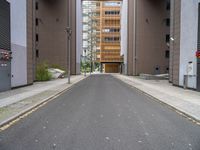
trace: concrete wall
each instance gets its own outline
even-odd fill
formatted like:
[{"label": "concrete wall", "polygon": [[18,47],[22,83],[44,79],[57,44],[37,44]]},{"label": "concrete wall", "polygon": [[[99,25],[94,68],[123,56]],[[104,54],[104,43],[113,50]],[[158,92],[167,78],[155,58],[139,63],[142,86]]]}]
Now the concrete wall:
[{"label": "concrete wall", "polygon": [[[189,0],[191,1],[185,0],[181,0],[181,31],[180,36],[181,34],[180,43],[180,67],[179,81],[179,85],[182,86],[183,86],[184,80],[183,76],[186,75],[187,75],[187,70],[188,62],[193,62],[193,67],[194,69],[193,74],[196,75],[197,73],[197,60],[195,54],[197,50],[197,44],[198,24],[198,4],[200,1],[200,0]],[[188,83],[190,88],[192,88],[196,89],[196,85],[197,79],[196,81],[196,76],[192,77],[190,77]]]},{"label": "concrete wall", "polygon": [[[71,52],[71,73],[75,75],[76,74],[78,73],[76,72],[79,68],[79,64],[77,67],[77,61],[80,61],[76,59],[77,57],[77,36],[76,38],[77,32],[77,19],[76,21],[77,13],[77,7],[76,9],[77,4],[77,0],[71,0],[71,17],[70,15],[71,22],[72,34],[71,47],[72,45],[71,49],[72,47]],[[80,0],[79,2],[78,6],[80,4]]]},{"label": "concrete wall", "polygon": [[12,73],[12,78],[11,83],[12,87],[16,87],[26,85],[27,83],[27,48],[23,46],[17,45],[12,43],[11,47],[12,49],[12,58],[13,56],[11,69]]},{"label": "concrete wall", "polygon": [[35,30],[35,0],[27,0],[27,80],[28,84],[32,84],[35,79],[35,48]]},{"label": "concrete wall", "polygon": [[82,44],[83,46],[82,41],[83,43],[82,36],[82,24],[83,26],[82,19],[82,1],[80,0],[76,0],[76,28],[77,26],[76,33],[76,73],[79,74],[80,74],[80,62],[81,58],[80,57],[82,53]]},{"label": "concrete wall", "polygon": [[[67,71],[68,67],[68,42],[67,37],[66,28],[68,25],[68,19],[69,15],[68,8],[68,1],[63,0],[57,1],[47,1],[37,0],[39,5],[39,9],[35,11],[36,17],[34,17],[39,19],[39,25],[35,27],[35,34],[38,34],[39,38],[39,39],[38,43],[36,40],[35,45],[35,50],[39,50],[39,56],[36,60],[37,64],[41,63],[46,62],[53,65],[58,65],[66,69]],[[70,20],[71,24],[70,25],[72,30],[71,45],[71,74],[78,74],[80,73],[79,69],[80,59],[80,51],[79,53],[81,43],[80,39],[77,38],[77,31],[81,30],[77,26],[77,23],[76,23],[81,16],[78,16],[76,7],[80,7],[80,1],[70,0]],[[78,25],[79,27],[81,24]]]},{"label": "concrete wall", "polygon": [[128,30],[128,0],[123,0],[121,8],[121,55],[125,56],[124,57],[123,73],[126,74],[127,74],[127,62],[128,64],[127,55],[127,49],[128,45],[127,47],[128,41],[127,43],[128,37],[127,38],[128,32],[127,34]]},{"label": "concrete wall", "polygon": [[[169,59],[165,57],[165,51],[169,49],[166,42],[166,35],[170,33],[170,28],[166,26],[166,18],[169,18],[170,11],[166,10],[167,1],[165,0],[159,1],[161,0],[151,0],[153,1],[145,0],[138,0],[137,3],[137,27],[136,31],[137,31],[136,35],[137,37],[136,41],[137,61],[137,74],[144,73],[152,74],[167,73],[167,68],[169,68]],[[158,66],[159,70],[155,70]]]},{"label": "concrete wall", "polygon": [[57,1],[57,3],[55,3],[51,4],[51,3],[47,1],[37,0],[39,9],[35,12],[36,17],[35,15],[34,21],[37,17],[38,21],[38,26],[35,27],[35,32],[33,38],[36,39],[36,34],[38,34],[39,40],[35,42],[35,49],[34,51],[38,50],[39,54],[39,55],[36,59],[37,64],[40,64],[45,62],[50,64],[53,65],[58,65],[66,69],[67,71],[67,35],[65,30],[67,26],[67,15],[66,6],[67,6],[66,2],[62,1]]},{"label": "concrete wall", "polygon": [[[129,0],[128,3],[128,50],[127,54],[128,66],[128,75],[138,75],[142,73],[153,74],[164,73],[168,73],[169,63],[169,58],[165,58],[165,51],[169,49],[166,42],[166,35],[170,33],[170,28],[166,26],[166,19],[170,17],[170,11],[166,10],[167,0],[161,0],[163,1],[157,0]],[[157,67],[160,70],[156,70]]]},{"label": "concrete wall", "polygon": [[180,55],[180,39],[181,33],[180,35],[181,29],[181,1],[179,0],[171,0],[171,28],[170,26],[171,38],[173,40],[170,40],[170,82],[171,82],[175,85],[179,85],[179,77]]},{"label": "concrete wall", "polygon": [[13,57],[11,65],[11,69],[12,77],[11,82],[12,87],[20,86],[28,84],[27,83],[27,38],[27,5],[26,0],[7,0],[10,2],[11,6],[11,49],[13,53]]},{"label": "concrete wall", "polygon": [[127,44],[128,42],[127,47],[127,75],[135,75],[136,73],[136,52],[135,54],[136,37],[136,6],[137,0],[128,0],[128,27]]}]

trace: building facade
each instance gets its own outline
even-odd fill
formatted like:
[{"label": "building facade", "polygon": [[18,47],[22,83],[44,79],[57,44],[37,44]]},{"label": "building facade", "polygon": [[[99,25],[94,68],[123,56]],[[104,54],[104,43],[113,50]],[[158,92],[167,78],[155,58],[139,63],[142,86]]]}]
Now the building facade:
[{"label": "building facade", "polygon": [[116,73],[120,72],[120,66],[123,61],[123,59],[120,55],[121,47],[121,36],[120,32],[121,28],[121,1],[110,1],[108,2],[101,2],[99,6],[100,16],[100,32],[99,37],[100,35],[100,40],[101,41],[97,42],[97,46],[100,47],[100,63],[103,64],[104,72],[109,73]]},{"label": "building facade", "polygon": [[0,92],[2,91],[11,89],[11,45],[10,28],[10,4],[5,0],[0,0]]},{"label": "building facade", "polygon": [[33,30],[32,26],[33,20],[33,10],[32,6],[33,4],[32,0],[23,0],[19,1],[15,0],[7,0],[8,3],[9,1],[10,7],[10,23],[11,24],[6,27],[10,29],[10,47],[12,52],[11,67],[11,71],[10,75],[11,81],[11,87],[13,88],[30,84],[32,84],[34,80],[33,52],[33,40],[32,36]]},{"label": "building facade", "polygon": [[87,50],[85,51],[90,51],[90,55],[92,60],[93,61],[101,63],[104,72],[109,73],[113,73],[120,72],[120,66],[123,61],[123,59],[120,55],[121,47],[121,36],[120,32],[121,28],[121,1],[83,1],[83,8],[84,8],[83,12],[84,16],[83,18],[84,22],[83,31],[83,39],[84,43],[83,48]]},{"label": "building facade", "polygon": [[84,52],[83,53],[85,60],[86,61],[91,62],[91,73],[93,69],[94,71],[95,66],[93,65],[97,62],[99,62],[100,54],[99,56],[100,49],[101,48],[97,47],[97,41],[100,41],[100,35],[99,37],[100,32],[100,28],[96,25],[99,24],[100,11],[98,11],[100,2],[90,1],[82,1],[82,9],[83,25],[82,27],[83,33],[82,37],[83,43],[82,47]]},{"label": "building facade", "polygon": [[[82,40],[78,37],[81,37],[82,33],[82,27],[81,0],[71,0],[69,5],[65,0],[50,1],[40,0],[20,0],[20,3],[16,0],[1,0],[0,3],[1,8],[0,10],[2,15],[0,16],[1,21],[0,26],[1,31],[0,38],[0,45],[1,43],[0,52],[0,64],[1,62],[0,73],[1,71],[0,78],[1,84],[0,91],[6,90],[8,89],[31,84],[35,81],[36,69],[37,65],[44,62],[54,65],[60,66],[66,70],[68,65],[68,58],[67,47],[68,45],[66,29],[68,25],[67,19],[70,18],[70,26],[72,28],[71,49],[70,60],[71,58],[71,74],[80,74],[80,58],[82,46]],[[9,60],[6,62],[3,55],[9,56]],[[71,11],[69,12],[67,11],[70,4]],[[68,15],[70,12],[70,17]]]},{"label": "building facade", "polygon": [[[82,45],[80,39],[76,38],[80,34],[81,22],[81,10],[79,9],[81,5],[81,0],[70,0],[70,2],[65,0],[48,1],[46,0],[33,0],[35,4],[34,8],[34,17],[33,19],[34,23],[33,29],[34,27],[34,36],[33,34],[34,42],[34,49],[35,65],[44,63],[48,63],[50,66],[53,65],[59,66],[66,70],[67,70],[68,66],[68,42],[66,29],[69,24],[72,30],[70,55],[71,61],[71,74],[80,74],[80,57]],[[67,9],[70,4],[70,11]],[[69,15],[70,12],[70,17]]]},{"label": "building facade", "polygon": [[[2,0],[0,3],[1,6],[5,5],[3,4],[9,5],[9,12],[7,8],[6,10],[8,11],[3,10],[3,8],[1,8],[3,16],[5,17],[6,15],[4,14],[7,14],[7,23],[5,25],[5,19],[2,23],[2,19],[0,25],[5,27],[0,28],[4,30],[0,32],[3,33],[7,32],[7,39],[6,37],[8,48],[5,48],[10,51],[9,55],[10,59],[8,64],[9,68],[6,72],[6,76],[9,80],[9,84],[9,88],[5,88],[8,89],[23,86],[30,84],[32,84],[34,80],[33,67],[33,55],[32,50],[33,52],[32,45],[32,15],[33,17],[32,8],[32,1],[30,0],[23,0],[19,1],[15,0],[7,0],[7,2],[6,2]],[[8,80],[0,78],[1,84],[4,87],[8,87],[4,82],[8,82]],[[4,42],[0,38],[0,43],[4,43],[5,39]],[[4,61],[3,63],[5,65],[6,65]],[[7,67],[4,67],[4,71],[5,69]],[[2,72],[1,75],[3,75]],[[5,38],[5,34],[4,37]]]},{"label": "building facade", "polygon": [[127,53],[128,43],[127,39],[128,41],[128,2],[129,4],[128,0],[124,0],[120,3],[122,3],[121,6],[121,56],[123,56],[123,63],[121,67],[122,70],[121,70],[123,74],[127,74],[128,73],[128,69],[127,71],[128,68],[127,65],[128,67],[128,60],[127,60],[128,58]]},{"label": "building facade", "polygon": [[127,12],[128,16],[124,15],[122,16],[124,25],[123,26],[127,25],[127,30],[121,31],[126,34],[127,31],[127,40],[123,40],[122,49],[123,54],[125,58],[124,67],[125,74],[132,75],[138,75],[142,73],[149,74],[160,74],[169,72],[169,50],[170,28],[170,5],[169,0],[155,0],[151,1],[147,0],[124,0],[123,3],[126,5],[122,6],[122,12]]},{"label": "building facade", "polygon": [[200,46],[199,48],[200,34],[200,23],[199,18],[200,14],[199,5],[200,1],[198,0],[186,1],[188,0],[172,0],[171,3],[172,10],[171,13],[172,22],[171,31],[171,40],[170,49],[171,53],[170,62],[170,82],[171,82],[175,85],[180,86],[184,86],[189,88],[196,89],[200,92],[200,81],[199,77],[200,75],[199,58],[197,58],[196,53],[199,52]]},{"label": "building facade", "polygon": [[28,30],[28,15],[27,8],[28,2],[25,0],[18,1],[16,0],[8,0],[10,4],[11,8],[11,43],[12,57],[13,57],[11,65],[12,80],[12,87],[24,86],[25,85],[30,84],[34,81],[28,81],[28,75],[29,77],[31,73],[29,69],[28,71],[28,64],[30,60],[30,59],[27,58],[29,52],[28,49],[28,43],[27,39],[29,31]]},{"label": "building facade", "polygon": [[[95,1],[95,9],[92,9],[90,18],[96,39],[93,39],[95,52],[95,60],[103,64],[106,72],[115,72],[119,71],[119,65],[122,61],[122,55],[124,58],[123,73],[130,75],[138,75],[142,73],[155,74],[170,73],[170,82],[178,86],[185,86],[200,91],[200,61],[195,54],[199,53],[200,34],[199,7],[200,0],[191,0],[193,1],[183,0],[124,0],[122,1]],[[37,65],[44,62],[54,65],[59,65],[67,70],[68,66],[67,35],[65,30],[68,25],[68,18],[70,18],[70,25],[72,29],[71,50],[70,59],[71,57],[71,70],[72,74],[80,74],[80,55],[84,48],[84,38],[82,42],[82,26],[84,26],[84,20],[82,20],[82,0],[70,0],[70,4],[65,0],[22,0],[19,2],[16,0],[0,0],[1,9],[0,24],[0,50],[1,58],[0,75],[1,84],[0,91],[4,86],[8,89],[33,83],[35,76],[35,70]],[[4,54],[9,55],[9,60],[5,61]],[[71,9],[68,9],[69,4]]]}]

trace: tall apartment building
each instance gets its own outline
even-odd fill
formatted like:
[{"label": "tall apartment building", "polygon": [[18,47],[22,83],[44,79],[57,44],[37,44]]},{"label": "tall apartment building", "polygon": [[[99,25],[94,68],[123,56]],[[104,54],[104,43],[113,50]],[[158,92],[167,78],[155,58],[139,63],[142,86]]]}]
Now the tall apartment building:
[{"label": "tall apartment building", "polygon": [[168,0],[123,0],[122,11],[122,33],[123,37],[125,37],[122,41],[122,53],[124,56],[124,73],[130,75],[138,75],[142,73],[151,74],[160,74],[169,72],[169,50],[170,28],[170,1]]},{"label": "tall apartment building", "polygon": [[102,64],[105,72],[109,73],[110,72],[120,72],[120,65],[123,61],[123,59],[120,55],[121,45],[120,47],[121,36],[120,32],[121,26],[120,21],[121,23],[121,12],[120,14],[121,6],[121,1],[83,1],[84,14],[83,18],[83,22],[85,26],[83,28],[84,45],[83,46],[85,50],[91,51],[92,58],[94,58],[94,61],[98,62]]},{"label": "tall apartment building", "polygon": [[106,73],[112,72],[117,73],[115,72],[120,72],[120,65],[123,61],[123,59],[120,55],[121,47],[121,36],[120,32],[121,28],[121,2],[119,1],[111,1],[107,2],[101,2],[99,6],[100,16],[100,40],[97,44],[100,48],[100,61],[103,65],[104,63],[104,69]]},{"label": "tall apartment building", "polygon": [[[68,17],[68,8],[66,8],[70,5],[65,3],[68,1],[62,0],[53,1],[47,0],[1,0],[0,3],[1,10],[0,27],[0,41],[1,47],[0,64],[0,78],[1,84],[0,91],[16,87],[27,85],[33,83],[35,79],[35,72],[37,64],[45,62],[55,65],[59,65],[67,70],[68,55],[67,52],[67,36],[66,32],[67,22],[68,18],[70,18],[72,30],[71,49],[71,74],[80,74],[80,55],[82,47],[82,40],[79,38],[82,34],[82,29],[81,0],[70,0],[71,15],[72,16]],[[4,55],[9,56],[9,60],[5,63]],[[11,55],[12,52],[12,58],[10,61]]]},{"label": "tall apartment building", "polygon": [[[91,68],[93,71],[93,64],[98,61],[99,63],[99,55],[100,49],[101,48],[97,47],[97,41],[100,41],[100,35],[99,37],[100,32],[100,28],[97,27],[97,24],[99,24],[99,20],[97,20],[94,18],[100,17],[100,12],[96,11],[99,7],[98,3],[94,1],[83,1],[82,4],[82,8],[83,14],[82,12],[83,20],[83,25],[82,30],[83,28],[83,34],[82,38],[83,42],[83,49],[84,53],[83,54],[91,63]],[[98,56],[97,54],[98,52]]]},{"label": "tall apartment building", "polygon": [[181,86],[186,86],[189,88],[196,89],[200,92],[200,58],[199,58],[195,55],[200,52],[200,35],[200,0],[195,0],[191,1],[185,0],[171,0],[171,9],[172,7],[171,16],[171,42],[170,47],[171,45],[170,52],[171,50],[170,65],[170,80],[174,85]]},{"label": "tall apartment building", "polygon": [[68,25],[68,17],[70,20],[70,25],[72,30],[71,47],[71,74],[80,74],[80,54],[82,43],[81,45],[81,40],[77,38],[81,32],[79,31],[81,23],[81,18],[79,15],[81,14],[81,10],[76,8],[81,8],[81,0],[70,0],[70,17],[68,7],[69,5],[69,1],[63,0],[33,0],[34,4],[33,8],[34,8],[34,46],[35,64],[47,63],[51,65],[58,65],[62,67],[67,70],[68,66],[68,50],[67,52],[68,43],[66,29]]},{"label": "tall apartment building", "polygon": [[[141,73],[148,73],[153,74],[170,72],[170,80],[174,85],[181,86],[185,85],[189,88],[200,90],[200,59],[195,55],[200,53],[199,47],[200,35],[199,6],[200,0],[195,0],[191,1],[185,0],[124,0],[122,1],[95,1],[95,8],[90,12],[92,25],[94,31],[95,39],[93,39],[95,52],[96,56],[96,60],[105,64],[105,72],[116,72],[123,58],[119,56],[119,50],[124,57],[123,72],[129,75],[137,75]],[[8,0],[0,0],[1,13],[0,20],[0,49],[1,53],[0,68],[0,79],[2,87],[0,89],[26,85],[33,83],[35,74],[36,65],[45,61],[51,64],[58,64],[67,69],[67,44],[67,36],[65,30],[67,26],[68,15],[67,0]],[[79,73],[80,54],[82,50],[82,25],[85,21],[82,21],[82,0],[71,0],[71,21],[72,33],[71,62],[72,74]],[[5,49],[10,58],[12,50],[12,60],[6,63],[2,59],[2,54],[4,55]],[[10,12],[8,6],[10,1]],[[113,3],[117,4],[113,6]]]}]

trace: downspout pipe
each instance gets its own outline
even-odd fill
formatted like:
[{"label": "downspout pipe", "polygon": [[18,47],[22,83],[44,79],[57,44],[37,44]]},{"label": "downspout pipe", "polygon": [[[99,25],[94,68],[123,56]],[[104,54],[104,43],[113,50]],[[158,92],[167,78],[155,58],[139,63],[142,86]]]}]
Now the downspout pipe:
[{"label": "downspout pipe", "polygon": [[134,30],[133,28],[134,32],[133,30],[134,36],[133,42],[134,44],[134,68],[135,66],[134,71],[134,75],[137,75],[137,48],[136,44],[137,38],[137,32],[136,34],[137,30],[137,26],[136,28],[137,22],[137,0],[134,0],[134,24],[133,22]]}]

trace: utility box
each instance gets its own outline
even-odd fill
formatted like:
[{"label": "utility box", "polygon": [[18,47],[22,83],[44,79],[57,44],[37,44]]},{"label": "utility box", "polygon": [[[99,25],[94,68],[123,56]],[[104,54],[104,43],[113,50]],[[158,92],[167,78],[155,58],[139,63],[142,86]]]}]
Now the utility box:
[{"label": "utility box", "polygon": [[194,63],[192,62],[188,62],[187,69],[187,75],[190,76],[194,76],[195,75],[194,68]]},{"label": "utility box", "polygon": [[9,90],[11,87],[11,54],[12,56],[11,49],[11,44],[10,22],[10,4],[5,0],[0,0],[0,92],[7,90]]}]

